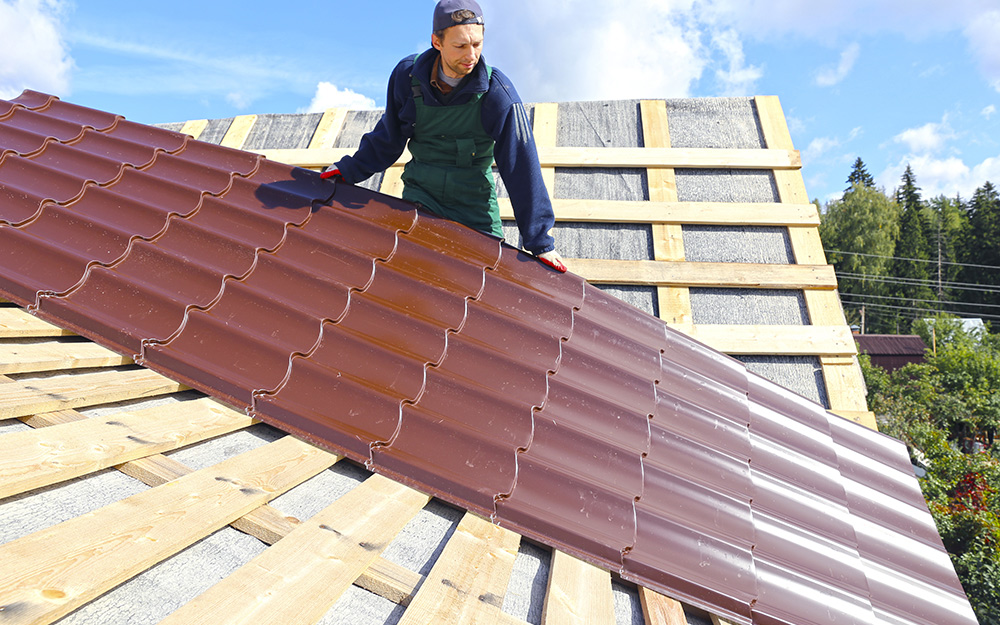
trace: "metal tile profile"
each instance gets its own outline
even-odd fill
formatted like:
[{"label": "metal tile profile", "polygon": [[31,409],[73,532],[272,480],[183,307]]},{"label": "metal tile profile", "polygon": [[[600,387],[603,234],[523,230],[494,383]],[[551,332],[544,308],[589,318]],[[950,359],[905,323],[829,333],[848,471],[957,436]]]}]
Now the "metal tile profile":
[{"label": "metal tile profile", "polygon": [[597,289],[573,274],[558,274],[504,243],[375,192],[322,180],[314,173],[60,101],[42,93],[28,92],[0,105],[0,294],[42,317],[132,357],[139,363],[230,403],[278,427],[346,455],[368,467],[642,584],[739,623],[760,625],[963,624],[976,622],[923,500],[903,444],[833,415]]}]

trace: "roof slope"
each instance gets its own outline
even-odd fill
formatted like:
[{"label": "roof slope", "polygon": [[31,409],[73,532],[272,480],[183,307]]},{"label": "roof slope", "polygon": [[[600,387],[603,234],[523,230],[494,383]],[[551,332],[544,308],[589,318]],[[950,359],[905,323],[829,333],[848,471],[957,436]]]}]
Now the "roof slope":
[{"label": "roof slope", "polygon": [[899,356],[923,356],[928,347],[919,335],[885,335],[863,334],[854,337],[862,353],[876,355]]},{"label": "roof slope", "polygon": [[[554,233],[563,256],[571,258],[571,269],[597,286],[745,363],[752,370],[842,415],[875,426],[867,407],[855,349],[841,309],[832,268],[827,265],[817,231],[819,217],[806,192],[798,163],[777,97],[591,102],[529,105],[547,186],[554,197],[557,221]],[[215,143],[262,152],[275,160],[308,167],[324,166],[355,149],[362,135],[376,124],[380,112],[332,110],[323,115],[263,115],[165,125]],[[399,164],[363,183],[368,188],[399,197],[402,158]],[[502,180],[497,178],[504,218],[512,219]],[[507,241],[518,242],[517,228],[507,221]]]},{"label": "roof slope", "polygon": [[975,622],[916,484],[903,445],[842,419],[796,396],[572,275],[554,273],[508,245],[365,189],[323,182],[316,174],[28,93],[7,106],[0,128],[13,137],[0,160],[0,239],[0,292],[43,317],[129,355],[137,362],[227,401],[273,424],[363,462],[370,468],[642,583],[743,623]]}]

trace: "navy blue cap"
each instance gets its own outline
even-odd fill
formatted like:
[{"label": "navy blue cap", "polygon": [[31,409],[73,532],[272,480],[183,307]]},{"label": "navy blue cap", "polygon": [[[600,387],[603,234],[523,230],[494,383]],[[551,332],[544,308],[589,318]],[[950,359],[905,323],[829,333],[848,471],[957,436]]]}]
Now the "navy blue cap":
[{"label": "navy blue cap", "polygon": [[[437,3],[434,11],[432,32],[441,31],[453,26],[467,24],[484,24],[482,9],[475,0],[442,0]],[[464,18],[456,16],[455,13],[463,10],[470,11],[474,16]]]}]

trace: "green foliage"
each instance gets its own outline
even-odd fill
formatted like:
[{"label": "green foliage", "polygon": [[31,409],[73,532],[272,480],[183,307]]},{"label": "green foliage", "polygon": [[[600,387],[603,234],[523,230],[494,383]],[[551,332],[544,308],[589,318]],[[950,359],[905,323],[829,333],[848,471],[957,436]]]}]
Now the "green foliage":
[{"label": "green foliage", "polygon": [[934,295],[927,283],[930,278],[929,265],[924,262],[930,259],[930,249],[926,235],[929,229],[924,217],[925,209],[911,169],[908,165],[902,177],[902,186],[896,191],[896,199],[901,208],[899,236],[895,244],[896,256],[890,265],[889,272],[895,281],[892,293],[899,303],[909,309],[927,309]]},{"label": "green foliage", "polygon": [[940,262],[932,266],[932,280],[944,286],[936,288],[937,299],[952,301],[959,299],[961,294],[948,288],[946,283],[959,281],[960,267],[953,263],[958,263],[958,253],[960,242],[968,226],[968,218],[960,198],[949,198],[938,196],[927,203],[924,214],[924,220],[928,224],[930,233],[929,244],[930,259]]},{"label": "green foliage", "polygon": [[[842,293],[880,297],[888,295],[887,285],[883,281],[889,272],[889,259],[893,254],[896,239],[899,233],[899,206],[879,190],[859,184],[855,184],[841,199],[828,204],[819,228],[821,237],[827,249],[840,251],[829,254],[829,261],[841,275],[840,288]],[[880,327],[869,324],[869,331],[880,331]]]},{"label": "green foliage", "polygon": [[[1000,196],[993,185],[988,182],[975,191],[968,208],[968,225],[960,247],[961,251],[961,262],[976,266],[968,266],[963,269],[961,281],[991,287],[992,291],[970,291],[963,297],[969,302],[996,306],[1000,304],[1000,271],[993,269],[984,269],[981,265],[1000,266]],[[996,314],[995,309],[983,308],[982,314]]]},{"label": "green foliage", "polygon": [[852,170],[847,179],[848,186],[845,190],[845,193],[850,191],[854,185],[859,185],[870,188],[875,188],[875,181],[868,171],[865,165],[859,156],[852,167]]},{"label": "green foliage", "polygon": [[860,359],[869,394],[869,406],[878,414],[881,431],[906,443],[915,462],[926,468],[926,474],[920,481],[924,496],[961,581],[981,623],[1000,624],[1000,462],[994,449],[989,447],[1000,419],[1000,348],[996,336],[979,337],[965,333],[959,324],[941,317],[932,323],[915,324],[917,332],[926,333],[934,326],[938,354],[928,354],[925,364],[912,364],[890,374],[872,364],[865,355]]}]

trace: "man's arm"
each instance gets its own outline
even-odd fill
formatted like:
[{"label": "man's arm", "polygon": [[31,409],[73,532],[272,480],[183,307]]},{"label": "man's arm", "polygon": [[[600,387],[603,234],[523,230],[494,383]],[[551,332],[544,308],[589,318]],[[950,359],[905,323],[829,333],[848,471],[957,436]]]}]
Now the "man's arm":
[{"label": "man's arm", "polygon": [[409,82],[409,69],[412,65],[412,56],[400,62],[389,77],[385,113],[373,129],[362,137],[359,147],[353,156],[344,157],[334,165],[346,182],[355,183],[365,180],[374,174],[385,170],[397,161],[401,155],[412,132],[406,132],[408,126],[402,118],[407,112],[407,95],[411,93]]},{"label": "man's arm", "polygon": [[536,255],[551,252],[555,249],[554,238],[548,233],[554,224],[554,215],[550,199],[544,183],[530,121],[520,98],[507,78],[498,70],[494,69],[490,91],[483,103],[483,127],[496,143],[494,158],[511,200],[515,217],[526,249]]}]

